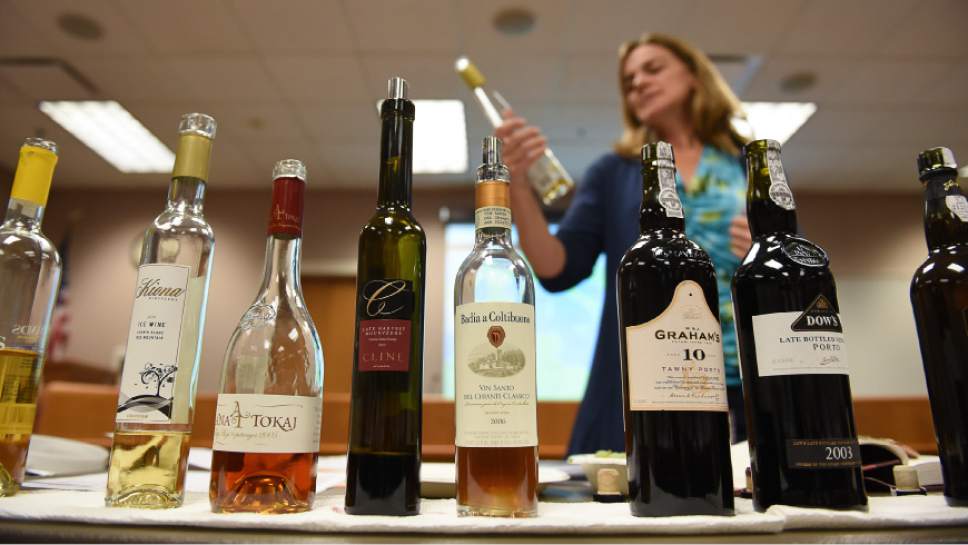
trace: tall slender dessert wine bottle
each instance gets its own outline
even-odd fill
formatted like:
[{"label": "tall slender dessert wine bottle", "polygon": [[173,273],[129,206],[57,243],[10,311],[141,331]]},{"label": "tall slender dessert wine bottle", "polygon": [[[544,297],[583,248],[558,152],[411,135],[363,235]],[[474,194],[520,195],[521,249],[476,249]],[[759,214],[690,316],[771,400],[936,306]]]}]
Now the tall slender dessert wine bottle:
[{"label": "tall slender dessert wine bottle", "polygon": [[21,148],[6,215],[0,230],[0,352],[0,497],[16,494],[24,476],[27,454],[36,412],[36,403],[53,307],[60,282],[61,260],[55,247],[40,229],[57,158],[57,148],[54,142],[28,137]]},{"label": "tall slender dessert wine bottle", "polygon": [[860,466],[861,462],[852,408],[845,337],[828,257],[823,249],[797,234],[795,203],[780,160],[780,144],[771,140],[755,140],[744,148],[748,177],[747,211],[754,244],[733,277],[732,288],[748,424],[755,507],[762,510],[776,504],[845,509],[852,508],[866,509],[867,503]]},{"label": "tall slender dessert wine bottle", "polygon": [[676,188],[674,155],[670,144],[661,142],[646,144],[642,150],[642,177],[643,193],[640,218],[641,236],[624,255],[617,269],[617,293],[620,329],[627,465],[631,513],[636,516],[709,515],[732,515],[734,509],[724,364],[715,271],[707,253],[684,235],[684,212]]},{"label": "tall slender dessert wine bottle", "polygon": [[476,187],[475,246],[458,271],[455,282],[455,343],[456,473],[458,514],[511,517],[531,517],[537,514],[537,485],[538,457],[534,289],[531,268],[512,247],[509,172],[501,160],[501,140],[488,135],[483,142],[483,165],[479,167]]},{"label": "tall slender dessert wine bottle", "polygon": [[423,327],[426,259],[426,237],[411,211],[413,104],[407,97],[407,83],[401,77],[390,78],[388,98],[382,103],[381,167],[377,211],[364,226],[359,239],[356,324],[345,503],[346,512],[351,514],[416,515],[419,511],[419,477],[421,450]]},{"label": "tall slender dessert wine bottle", "polygon": [[273,171],[273,192],[268,231],[264,278],[255,301],[245,313],[228,344],[217,404],[213,448],[212,470],[209,495],[213,512],[289,513],[310,510],[314,499],[322,410],[323,356],[317,333],[303,298],[300,280],[300,257],[306,168],[301,161],[288,159],[277,162]]},{"label": "tall slender dessert wine bottle", "polygon": [[911,284],[911,297],[932,411],[944,483],[944,493],[950,505],[968,506],[968,202],[958,183],[957,165],[950,150],[946,148],[933,148],[923,151],[918,157],[919,174],[924,188],[924,225],[929,253],[928,259],[917,269]]},{"label": "tall slender dessert wine bottle", "polygon": [[179,125],[179,139],[166,208],[146,230],[138,274],[125,358],[120,380],[120,389],[105,501],[109,507],[169,508],[181,505],[184,497],[184,482],[193,417],[198,368],[215,237],[203,214],[203,202],[216,123],[212,117],[204,114],[184,114]]}]

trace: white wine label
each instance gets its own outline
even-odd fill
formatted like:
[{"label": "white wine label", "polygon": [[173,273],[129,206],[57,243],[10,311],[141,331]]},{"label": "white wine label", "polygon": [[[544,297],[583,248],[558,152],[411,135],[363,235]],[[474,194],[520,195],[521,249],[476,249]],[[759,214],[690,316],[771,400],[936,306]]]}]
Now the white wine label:
[{"label": "white wine label", "polygon": [[318,396],[299,396],[252,394],[218,394],[212,450],[247,453],[303,453],[319,451],[320,430],[322,414],[322,399]]},{"label": "white wine label", "polygon": [[659,203],[663,208],[667,217],[684,218],[681,202],[679,198],[676,186],[674,168],[658,168],[658,176],[660,187],[660,192],[658,198]]},{"label": "white wine label", "polygon": [[701,286],[692,280],[679,282],[669,306],[658,317],[642,324],[626,327],[626,357],[629,387],[629,403],[632,411],[728,411],[720,323],[710,309]]},{"label": "white wine label", "polygon": [[803,311],[773,313],[753,316],[752,320],[758,376],[762,377],[771,376],[813,374],[849,374],[845,337],[841,320],[828,299],[821,294]]},{"label": "white wine label", "polygon": [[170,264],[149,264],[139,267],[137,283],[121,380],[116,420],[121,422],[170,423],[189,423],[185,414],[185,421],[176,420],[174,405],[179,395],[190,395],[189,388],[183,389],[179,387],[186,378],[190,381],[191,369],[186,373],[179,373],[180,364],[192,365],[194,359],[182,360],[179,348],[182,336],[189,332],[183,331],[189,281],[190,267]]},{"label": "white wine label", "polygon": [[788,184],[779,154],[779,151],[772,149],[767,149],[767,162],[771,183],[768,193],[772,201],[782,208],[789,210],[795,210],[795,203],[792,192]]},{"label": "white wine label", "polygon": [[534,306],[523,303],[468,303],[457,307],[455,315],[456,445],[460,447],[521,447],[537,445],[536,345],[535,340]]},{"label": "white wine label", "polygon": [[512,218],[510,208],[495,206],[485,206],[475,209],[475,228],[477,229],[498,227],[497,228],[511,229],[512,225]]},{"label": "white wine label", "polygon": [[949,195],[945,197],[945,202],[948,208],[963,222],[968,222],[968,199],[963,195]]}]

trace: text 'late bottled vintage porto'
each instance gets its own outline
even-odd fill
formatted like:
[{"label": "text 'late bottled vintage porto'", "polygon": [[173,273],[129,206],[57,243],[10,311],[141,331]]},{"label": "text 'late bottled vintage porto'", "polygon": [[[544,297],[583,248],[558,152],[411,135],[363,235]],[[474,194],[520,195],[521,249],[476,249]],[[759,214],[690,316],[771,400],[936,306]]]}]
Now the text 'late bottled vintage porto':
[{"label": "text 'late bottled vintage porto'", "polygon": [[930,256],[917,270],[911,284],[911,297],[931,406],[947,501],[953,505],[968,505],[968,202],[959,185],[957,167],[952,152],[946,148],[932,148],[921,153],[918,158],[919,175],[924,187],[924,227]]},{"label": "text 'late bottled vintage porto'", "polygon": [[401,78],[390,79],[388,97],[382,104],[381,168],[377,211],[363,227],[359,240],[355,335],[345,509],[349,514],[416,515],[419,511],[419,477],[421,446],[423,323],[426,264],[426,237],[411,211],[412,159],[412,138],[415,109],[413,102],[407,99],[407,83]]},{"label": "text 'late bottled vintage porto'", "polygon": [[704,250],[685,236],[683,207],[678,196],[673,150],[667,142],[645,144],[642,151],[642,174],[643,194],[640,218],[641,236],[624,255],[617,269],[617,282],[630,510],[636,516],[709,515],[732,515],[734,506],[729,441],[729,427],[717,284],[713,264]]},{"label": "text 'late bottled vintage porto'", "polygon": [[747,211],[754,244],[736,272],[732,285],[734,308],[746,406],[755,506],[763,510],[774,504],[835,508],[865,508],[867,501],[862,481],[860,453],[853,415],[848,370],[847,348],[834,282],[825,250],[797,234],[796,206],[780,160],[780,145],[773,140],[756,140],[744,148],[748,178]]}]

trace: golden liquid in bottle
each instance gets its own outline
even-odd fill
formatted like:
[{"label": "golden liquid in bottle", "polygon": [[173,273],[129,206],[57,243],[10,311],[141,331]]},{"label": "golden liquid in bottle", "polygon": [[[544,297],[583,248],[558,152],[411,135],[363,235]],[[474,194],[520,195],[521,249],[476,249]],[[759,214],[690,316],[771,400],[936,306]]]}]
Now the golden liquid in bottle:
[{"label": "golden liquid in bottle", "polygon": [[36,352],[9,348],[0,350],[0,496],[10,496],[17,492],[24,476],[28,448],[34,422],[42,357]]},{"label": "golden liquid in bottle", "polygon": [[181,506],[184,498],[184,482],[190,442],[190,431],[116,431],[114,436],[105,502],[108,507],[169,508]]}]

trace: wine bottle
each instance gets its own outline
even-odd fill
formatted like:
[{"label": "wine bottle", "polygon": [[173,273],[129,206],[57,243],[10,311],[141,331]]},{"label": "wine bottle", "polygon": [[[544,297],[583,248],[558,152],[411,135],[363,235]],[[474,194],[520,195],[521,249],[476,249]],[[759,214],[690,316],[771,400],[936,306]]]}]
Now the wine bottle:
[{"label": "wine bottle", "polygon": [[169,508],[181,505],[184,497],[184,482],[193,416],[200,353],[215,237],[203,214],[203,203],[216,124],[213,118],[204,114],[193,113],[182,116],[178,129],[179,138],[166,207],[147,229],[144,238],[120,386],[105,503],[110,507]]},{"label": "wine bottle", "polygon": [[412,137],[415,107],[407,97],[407,83],[401,77],[390,78],[388,98],[382,103],[381,167],[377,210],[363,228],[359,239],[355,328],[345,510],[349,514],[416,515],[419,511],[419,478],[421,454],[423,327],[426,263],[426,240],[424,232],[411,212],[412,160]]},{"label": "wine bottle", "polygon": [[743,148],[748,177],[747,208],[753,244],[731,282],[746,406],[755,507],[762,510],[774,504],[845,509],[865,509],[867,502],[862,479],[860,454],[852,408],[845,335],[827,253],[814,243],[798,235],[795,202],[780,159],[780,144],[771,140],[755,140]]},{"label": "wine bottle", "polygon": [[501,140],[489,135],[483,142],[483,163],[478,169],[475,190],[475,246],[459,268],[455,281],[455,355],[456,473],[458,514],[509,517],[531,517],[537,514],[537,489],[538,455],[534,288],[531,269],[512,246],[509,171],[501,161]]},{"label": "wine bottle", "polygon": [[24,477],[27,454],[36,412],[36,404],[53,308],[60,283],[61,259],[55,247],[40,229],[55,166],[58,160],[56,143],[36,138],[27,138],[21,148],[6,215],[0,230],[0,323],[0,496],[10,496],[17,492]]},{"label": "wine bottle", "polygon": [[[550,205],[569,193],[574,187],[574,181],[551,150],[546,148],[543,155],[529,168],[528,178],[532,186],[540,197],[545,205]],[[472,91],[489,122],[495,127],[500,126],[504,121],[484,87],[486,80],[476,66],[466,57],[459,57],[454,67],[465,83]],[[495,100],[499,102],[503,109],[509,109],[510,105],[498,91],[492,91]]]},{"label": "wine bottle", "polygon": [[968,202],[959,185],[957,167],[952,152],[946,148],[934,148],[923,151],[918,157],[919,176],[924,187],[924,227],[930,256],[917,270],[912,281],[910,294],[917,328],[943,475],[945,497],[950,505],[968,506],[968,398],[965,394],[968,390]]},{"label": "wine bottle", "polygon": [[209,496],[213,512],[291,513],[310,510],[314,499],[322,410],[323,358],[318,335],[302,295],[300,268],[304,189],[307,177],[305,165],[296,159],[277,161],[273,171],[273,191],[268,232],[264,277],[255,301],[244,314],[228,344],[217,402]]},{"label": "wine bottle", "polygon": [[622,257],[617,270],[617,294],[620,326],[620,345],[630,510],[635,516],[712,515],[732,515],[734,509],[724,362],[715,270],[707,253],[684,235],[684,212],[677,191],[674,157],[671,145],[660,141],[642,147],[642,177],[643,193],[640,217],[641,235]]}]

